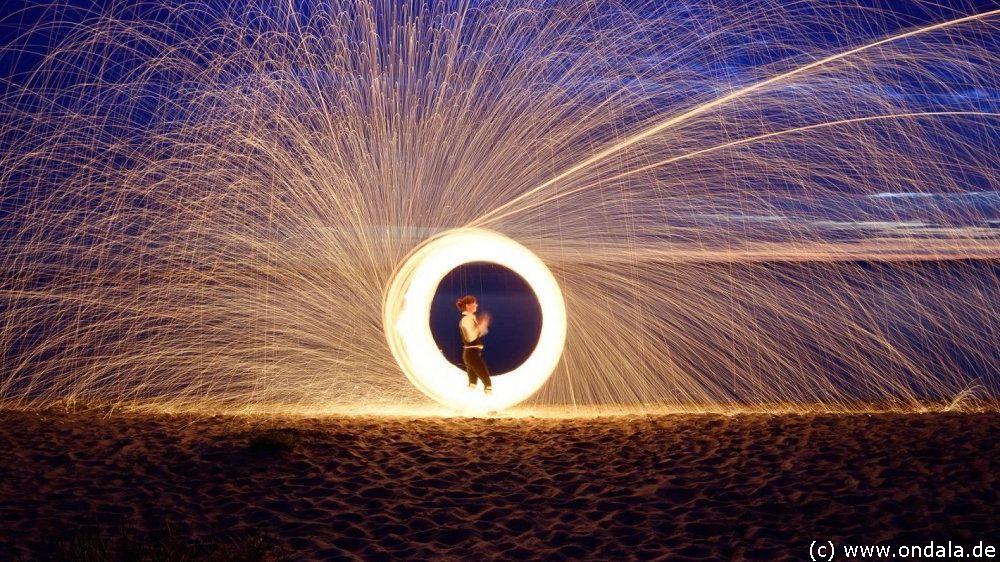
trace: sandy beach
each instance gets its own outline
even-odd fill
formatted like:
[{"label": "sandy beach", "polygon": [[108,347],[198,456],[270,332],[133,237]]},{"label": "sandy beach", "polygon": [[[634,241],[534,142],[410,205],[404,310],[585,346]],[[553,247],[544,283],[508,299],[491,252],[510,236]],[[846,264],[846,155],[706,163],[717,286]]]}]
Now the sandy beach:
[{"label": "sandy beach", "polygon": [[710,415],[627,416],[585,419],[394,418],[342,417],[284,419],[52,410],[39,412],[0,411],[0,559],[111,559],[172,553],[179,559],[480,559],[646,559],[701,560],[736,559],[808,560],[811,540],[841,544],[997,543],[1000,414]]}]

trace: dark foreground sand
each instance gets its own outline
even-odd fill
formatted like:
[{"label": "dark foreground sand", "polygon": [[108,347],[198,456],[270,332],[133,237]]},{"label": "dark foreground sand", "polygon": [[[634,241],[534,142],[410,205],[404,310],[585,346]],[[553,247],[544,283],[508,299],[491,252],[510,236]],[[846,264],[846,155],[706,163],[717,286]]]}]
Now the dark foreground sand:
[{"label": "dark foreground sand", "polygon": [[182,559],[338,559],[620,559],[627,558],[808,560],[810,541],[893,544],[998,541],[998,414],[762,415],[676,415],[569,420],[342,418],[274,420],[223,417],[0,411],[0,559],[93,558],[140,556]]}]

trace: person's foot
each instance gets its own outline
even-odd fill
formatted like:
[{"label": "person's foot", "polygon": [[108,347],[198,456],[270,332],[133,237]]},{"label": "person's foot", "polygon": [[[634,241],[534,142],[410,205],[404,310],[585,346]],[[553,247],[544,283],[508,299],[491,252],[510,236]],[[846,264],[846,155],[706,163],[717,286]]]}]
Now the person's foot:
[{"label": "person's foot", "polygon": [[487,395],[491,395],[492,393],[492,389],[491,387],[487,387],[484,389],[484,393]]}]

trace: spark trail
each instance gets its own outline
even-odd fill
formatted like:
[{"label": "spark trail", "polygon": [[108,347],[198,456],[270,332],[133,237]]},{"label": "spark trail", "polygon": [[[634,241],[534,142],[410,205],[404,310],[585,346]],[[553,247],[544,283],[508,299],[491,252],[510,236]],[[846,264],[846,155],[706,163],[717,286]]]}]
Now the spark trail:
[{"label": "spark trail", "polygon": [[962,3],[948,7],[918,2],[901,14],[859,2],[582,3],[574,1],[402,2],[336,0],[275,7],[113,4],[89,11],[56,2],[30,7],[5,22],[20,28],[0,51],[6,69],[0,91],[0,402],[21,406],[92,400],[120,405],[256,412],[420,408],[428,403],[396,366],[381,324],[386,289],[403,260],[427,239],[467,226],[487,227],[523,245],[540,257],[559,282],[566,305],[566,348],[554,375],[528,401],[528,406],[711,409],[730,407],[852,409],[869,403],[903,408],[994,399],[999,389],[1000,196],[997,188],[999,11]]}]

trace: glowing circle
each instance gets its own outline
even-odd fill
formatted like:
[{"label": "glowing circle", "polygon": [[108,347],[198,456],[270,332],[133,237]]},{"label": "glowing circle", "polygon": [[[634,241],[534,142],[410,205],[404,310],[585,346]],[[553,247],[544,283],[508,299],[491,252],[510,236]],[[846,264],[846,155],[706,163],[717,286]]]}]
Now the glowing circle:
[{"label": "glowing circle", "polygon": [[[423,393],[441,404],[460,411],[479,412],[504,409],[525,400],[540,388],[558,364],[564,347],[566,331],[566,313],[564,300],[557,281],[545,264],[530,250],[509,238],[489,230],[468,228],[449,231],[427,240],[409,254],[396,271],[385,295],[383,309],[383,326],[390,349],[407,378]],[[466,372],[448,361],[436,346],[429,324],[431,304],[440,282],[452,269],[469,262],[489,262],[508,268],[522,277],[533,290],[541,309],[541,329],[538,341],[532,354],[514,370],[493,378],[493,395],[484,395],[481,386],[474,391],[468,389]],[[485,346],[489,349],[488,335]]]}]

